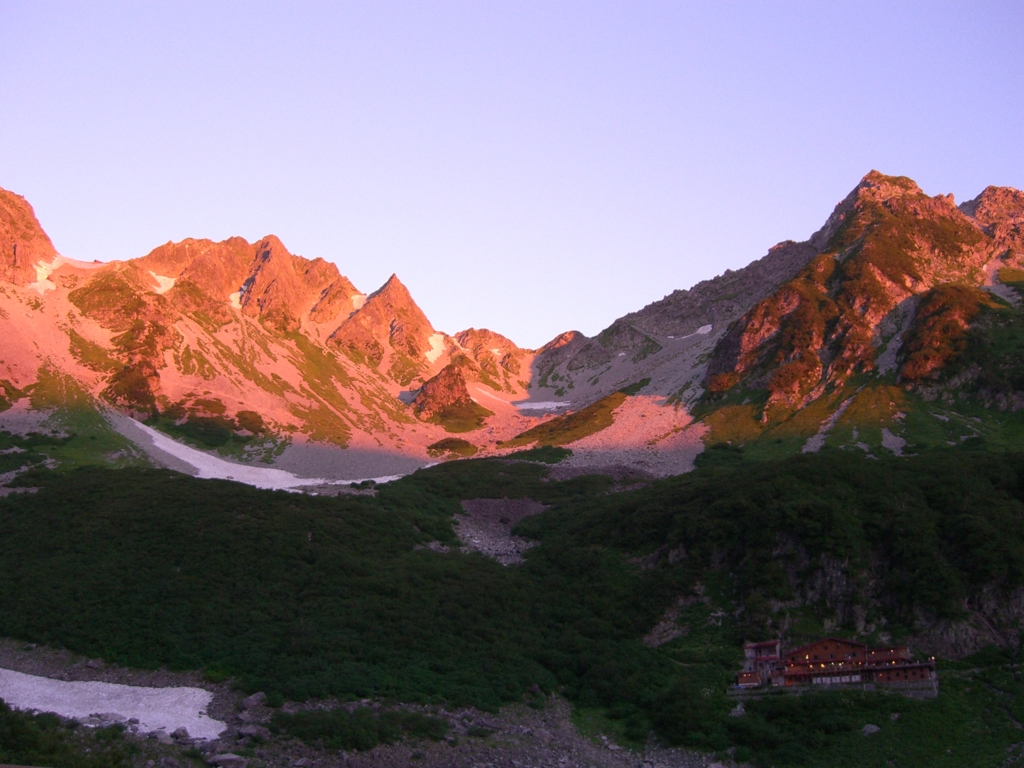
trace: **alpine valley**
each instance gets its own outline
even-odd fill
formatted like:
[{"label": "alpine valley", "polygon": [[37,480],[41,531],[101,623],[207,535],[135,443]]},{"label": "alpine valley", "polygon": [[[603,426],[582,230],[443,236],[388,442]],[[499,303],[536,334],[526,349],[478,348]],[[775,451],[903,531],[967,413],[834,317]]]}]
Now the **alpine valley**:
[{"label": "alpine valley", "polygon": [[[1024,191],[990,186],[968,203],[924,193],[912,180],[871,171],[807,240],[775,244],[764,257],[623,316],[592,338],[570,330],[532,351],[487,328],[447,333],[434,328],[397,276],[366,294],[328,262],[292,254],[277,237],[170,242],[132,260],[86,263],[58,254],[25,199],[0,189],[0,638],[0,668],[79,681],[159,680],[206,687],[224,729],[216,740],[139,736],[114,718],[95,731],[0,706],[0,761],[63,765],[409,765],[601,765],[996,766],[1024,762],[1024,688],[1020,655],[1024,606]],[[939,696],[928,701],[858,688],[735,699],[744,640],[780,639],[787,648],[828,636],[908,646],[915,658],[938,658]]]}]

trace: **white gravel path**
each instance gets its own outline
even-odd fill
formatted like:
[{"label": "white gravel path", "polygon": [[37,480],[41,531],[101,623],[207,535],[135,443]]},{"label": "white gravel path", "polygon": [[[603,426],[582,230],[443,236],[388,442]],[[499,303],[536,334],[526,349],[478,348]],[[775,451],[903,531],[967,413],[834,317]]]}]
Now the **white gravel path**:
[{"label": "white gravel path", "polygon": [[214,694],[202,689],[186,687],[152,688],[91,681],[64,681],[0,669],[0,698],[16,709],[50,712],[69,718],[85,718],[95,714],[117,714],[125,719],[138,718],[140,732],[164,730],[169,734],[183,726],[192,738],[215,739],[228,725],[205,714]]}]

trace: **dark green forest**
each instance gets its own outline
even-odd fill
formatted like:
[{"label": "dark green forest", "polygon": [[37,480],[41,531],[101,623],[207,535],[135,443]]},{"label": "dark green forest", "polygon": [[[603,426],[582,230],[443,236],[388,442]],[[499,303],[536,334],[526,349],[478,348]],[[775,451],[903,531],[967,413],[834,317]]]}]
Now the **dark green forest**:
[{"label": "dark green forest", "polygon": [[[842,634],[870,641],[883,629],[896,640],[913,634],[922,618],[959,620],[983,593],[1007,595],[1024,584],[1024,456],[967,447],[879,460],[836,450],[753,464],[722,449],[695,472],[619,493],[607,476],[584,476],[563,483],[548,479],[549,465],[538,461],[466,460],[432,467],[378,488],[375,496],[320,497],[274,492],[151,469],[30,471],[16,482],[39,491],[0,498],[0,635],[57,646],[129,666],[203,670],[213,680],[232,678],[246,691],[265,690],[274,701],[327,697],[478,706],[489,711],[523,698],[533,685],[565,696],[582,711],[598,711],[623,743],[641,745],[651,730],[668,743],[723,752],[764,765],[997,765],[1020,738],[1013,720],[1024,721],[1024,695],[1016,651],[991,649],[970,660],[940,659],[941,695],[933,702],[882,694],[821,694],[750,702],[742,719],[727,716],[735,703],[727,696],[744,642],[782,634],[788,643],[819,637],[829,621]],[[455,543],[454,516],[462,499],[505,497],[539,499],[550,509],[519,524],[515,533],[538,541],[521,566],[507,568],[480,555],[422,549],[428,541]],[[686,632],[655,649],[641,640],[673,605]],[[807,589],[827,563],[842,569],[844,588],[812,600]],[[869,721],[883,727],[869,742],[859,731]],[[522,456],[556,462],[560,455]],[[314,726],[280,722],[292,730]]]}]

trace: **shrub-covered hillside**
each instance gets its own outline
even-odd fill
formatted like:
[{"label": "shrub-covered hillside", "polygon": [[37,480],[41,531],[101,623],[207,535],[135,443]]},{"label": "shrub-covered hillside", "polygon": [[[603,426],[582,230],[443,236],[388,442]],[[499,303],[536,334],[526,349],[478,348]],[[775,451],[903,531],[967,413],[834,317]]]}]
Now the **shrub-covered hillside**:
[{"label": "shrub-covered hillside", "polygon": [[[736,753],[769,765],[874,765],[837,759],[859,740],[863,718],[903,712],[870,749],[899,751],[899,765],[981,765],[1019,738],[1012,721],[1024,719],[1012,640],[1021,618],[1003,610],[1024,581],[1024,456],[958,449],[903,459],[874,460],[836,451],[754,464],[727,461],[634,491],[610,494],[612,480],[600,476],[550,482],[546,464],[475,459],[438,466],[380,488],[377,495],[328,498],[259,491],[241,485],[143,469],[34,472],[19,480],[40,490],[0,499],[0,635],[53,644],[127,665],[204,669],[212,677],[235,676],[246,689],[266,689],[274,700],[329,696],[470,704],[492,709],[520,698],[534,685],[566,696],[628,742],[641,743],[651,729],[672,743]],[[973,653],[993,640],[1007,648],[957,670],[940,661],[943,694],[936,703],[859,695],[751,705],[747,718],[730,718],[726,690],[738,665],[742,640],[781,635],[791,643],[826,633],[939,645],[950,655]],[[456,544],[453,523],[461,499],[537,498],[551,509],[521,522],[515,532],[539,540],[521,566],[506,568],[480,555],[418,547],[432,540]],[[994,630],[988,637],[970,628],[979,616]],[[663,631],[656,643],[649,634],[660,621]]]}]

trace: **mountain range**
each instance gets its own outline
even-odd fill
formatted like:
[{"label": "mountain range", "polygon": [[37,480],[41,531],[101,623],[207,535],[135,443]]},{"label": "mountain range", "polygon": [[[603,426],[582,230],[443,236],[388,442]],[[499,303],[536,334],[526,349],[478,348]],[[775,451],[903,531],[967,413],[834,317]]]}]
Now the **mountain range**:
[{"label": "mountain range", "polygon": [[687,470],[707,446],[722,448],[701,460],[847,447],[877,455],[978,438],[1007,440],[1024,399],[1020,367],[1019,291],[1024,280],[1024,192],[992,186],[959,207],[950,195],[927,196],[911,179],[870,172],[835,208],[823,227],[805,241],[780,243],[746,267],[669,295],[619,319],[593,338],[568,330],[537,350],[524,349],[495,331],[471,328],[451,335],[435,329],[396,275],[370,294],[360,291],[330,262],[293,255],[278,238],[180,241],[127,261],[81,263],[57,253],[26,200],[0,189],[0,408],[0,427],[16,430],[47,428],[83,439],[90,430],[107,431],[104,452],[83,450],[89,461],[112,463],[139,460],[138,450],[109,431],[128,416],[191,444],[245,462],[267,462],[308,474],[303,464],[317,457],[319,473],[343,478],[401,470],[446,456],[487,455],[535,445],[569,446],[578,465],[624,465],[659,476]]}]

